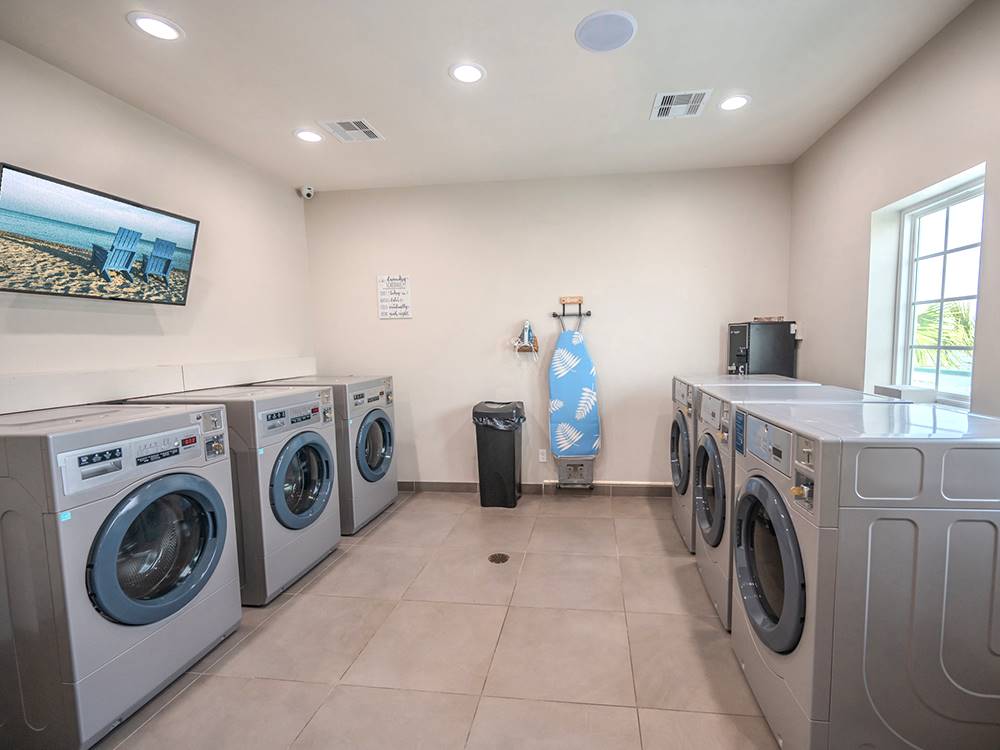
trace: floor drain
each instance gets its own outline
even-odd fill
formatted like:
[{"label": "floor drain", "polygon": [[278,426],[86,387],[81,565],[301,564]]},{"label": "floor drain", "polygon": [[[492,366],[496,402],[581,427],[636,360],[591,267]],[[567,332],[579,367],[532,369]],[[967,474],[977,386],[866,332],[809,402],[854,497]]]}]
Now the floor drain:
[{"label": "floor drain", "polygon": [[502,564],[508,562],[510,558],[509,554],[503,553],[494,553],[489,555],[488,559],[491,563],[498,564]]}]

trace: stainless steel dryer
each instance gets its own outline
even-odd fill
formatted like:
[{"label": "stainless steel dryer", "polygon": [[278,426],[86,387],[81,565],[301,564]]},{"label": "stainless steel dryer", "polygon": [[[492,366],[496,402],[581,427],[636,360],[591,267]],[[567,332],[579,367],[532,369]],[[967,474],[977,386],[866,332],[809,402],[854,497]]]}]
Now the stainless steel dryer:
[{"label": "stainless steel dryer", "polygon": [[137,400],[130,403],[223,403],[227,409],[231,444],[239,542],[239,554],[243,604],[253,606],[264,606],[327,556],[340,542],[340,510],[335,443],[334,410],[330,388],[314,386],[289,386],[277,387],[241,386],[177,393]]},{"label": "stainless steel dryer", "polygon": [[340,473],[341,522],[343,534],[353,535],[398,498],[397,472],[394,456],[396,442],[393,403],[393,382],[391,377],[314,375],[263,383],[259,385],[307,385],[332,387],[336,415],[338,460],[342,469]]},{"label": "stainless steel dryer", "polygon": [[696,540],[694,515],[693,489],[691,478],[693,471],[693,460],[697,444],[697,410],[696,405],[698,388],[703,385],[785,385],[794,384],[814,386],[818,384],[777,375],[710,375],[681,376],[673,378],[673,413],[670,436],[669,455],[673,487],[671,506],[674,521],[689,552],[694,553]]},{"label": "stainless steel dryer", "polygon": [[735,511],[733,647],[767,721],[785,750],[840,750],[844,748],[981,750],[1000,747],[1000,589],[1000,421],[930,404],[867,404],[860,405],[770,404],[745,406],[744,428],[735,427],[733,437],[740,494]]},{"label": "stainless steel dryer", "polygon": [[699,388],[697,429],[698,439],[692,480],[696,537],[696,562],[704,585],[724,627],[728,630],[731,625],[731,576],[732,564],[731,523],[734,499],[739,493],[739,486],[735,482],[735,461],[730,438],[734,419],[744,419],[739,409],[750,404],[779,402],[860,404],[865,403],[905,403],[894,399],[833,386],[804,386],[795,384],[762,387],[722,385],[718,386],[703,386]]},{"label": "stainless steel dryer", "polygon": [[230,468],[224,406],[119,405],[74,407],[0,416],[0,631],[0,735],[3,747],[22,750],[90,747],[237,628],[241,616]]}]

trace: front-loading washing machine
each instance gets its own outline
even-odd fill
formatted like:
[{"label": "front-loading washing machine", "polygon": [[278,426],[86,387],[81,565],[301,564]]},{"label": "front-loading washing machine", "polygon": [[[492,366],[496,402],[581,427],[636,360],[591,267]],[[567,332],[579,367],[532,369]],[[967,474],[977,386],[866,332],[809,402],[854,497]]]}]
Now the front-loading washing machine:
[{"label": "front-loading washing machine", "polygon": [[905,403],[899,400],[834,386],[818,386],[785,385],[764,387],[720,385],[700,387],[697,426],[698,439],[692,479],[696,537],[696,562],[702,581],[724,627],[728,630],[731,625],[731,579],[732,561],[731,526],[733,499],[739,495],[739,486],[734,482],[735,472],[734,454],[730,439],[734,419],[746,419],[739,408],[750,404],[779,402],[856,404],[867,403]]},{"label": "front-loading washing machine", "polygon": [[224,406],[115,405],[73,407],[0,416],[0,643],[0,736],[6,749],[89,748],[237,628],[241,615],[230,466]]},{"label": "front-loading washing machine", "polygon": [[673,483],[671,505],[672,515],[679,532],[689,552],[694,553],[696,540],[695,530],[692,476],[693,470],[693,461],[697,444],[697,400],[699,387],[703,385],[758,385],[762,386],[798,384],[805,386],[814,386],[819,384],[778,375],[766,375],[711,374],[673,377],[673,411],[669,447],[669,456]]},{"label": "front-loading washing machine", "polygon": [[394,459],[395,437],[393,381],[391,377],[314,375],[262,383],[258,385],[305,385],[331,387],[333,391],[337,430],[337,448],[340,471],[340,489],[342,534],[353,535],[395,501],[398,496],[397,470]]},{"label": "front-loading washing machine", "polygon": [[332,392],[327,386],[288,386],[278,387],[244,386],[207,389],[140,399],[131,403],[223,403],[227,410],[233,465],[242,602],[251,606],[264,606],[326,557],[340,542],[340,509],[335,448],[336,441]]},{"label": "front-loading washing machine", "polygon": [[982,750],[1000,747],[1000,589],[1000,421],[930,404],[816,405],[818,404],[747,404],[742,428],[735,422],[733,440],[740,493],[735,515],[732,646],[769,725],[785,750],[876,748],[880,750]]}]

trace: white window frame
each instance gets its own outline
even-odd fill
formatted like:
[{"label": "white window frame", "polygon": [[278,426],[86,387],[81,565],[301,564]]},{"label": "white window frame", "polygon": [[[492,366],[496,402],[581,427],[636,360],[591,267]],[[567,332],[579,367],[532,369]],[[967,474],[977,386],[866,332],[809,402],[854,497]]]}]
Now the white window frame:
[{"label": "white window frame", "polygon": [[[923,348],[939,351],[968,351],[972,354],[974,367],[974,347],[911,347],[915,305],[922,301],[914,301],[916,278],[916,261],[937,257],[943,257],[941,298],[926,300],[926,302],[945,302],[975,300],[978,304],[982,286],[977,282],[977,295],[944,298],[944,286],[947,276],[947,261],[949,255],[976,247],[982,248],[982,235],[979,242],[947,250],[948,222],[946,217],[944,232],[945,247],[941,252],[917,257],[918,234],[916,227],[920,218],[983,194],[985,190],[985,178],[980,177],[968,183],[909,208],[900,214],[901,222],[897,293],[897,310],[895,326],[896,352],[893,367],[893,382],[908,384],[910,380],[912,349]],[[937,402],[965,407],[970,405],[970,397],[964,394],[955,394],[937,390]],[[941,366],[939,353],[935,383],[939,383]],[[943,316],[939,318],[939,343]]]}]

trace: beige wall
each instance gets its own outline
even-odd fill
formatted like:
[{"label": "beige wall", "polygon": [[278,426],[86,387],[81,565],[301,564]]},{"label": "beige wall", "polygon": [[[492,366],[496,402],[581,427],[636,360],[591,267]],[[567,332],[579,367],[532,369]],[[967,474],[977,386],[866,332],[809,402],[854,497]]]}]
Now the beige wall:
[{"label": "beige wall", "polygon": [[789,303],[791,316],[801,322],[804,340],[799,359],[801,377],[860,388],[864,381],[869,256],[872,212],[978,164],[987,162],[986,210],[973,393],[973,409],[1000,415],[1000,277],[1000,192],[994,188],[1000,166],[1000,103],[996,95],[1000,65],[1000,2],[980,0],[950,24],[796,162],[793,171],[793,221]]},{"label": "beige wall", "polygon": [[0,41],[0,160],[201,220],[188,305],[179,307],[0,293],[0,373],[99,369],[231,360],[271,359],[311,353],[311,333],[306,308],[306,253],[303,205],[293,190],[181,132]]},{"label": "beige wall", "polygon": [[[790,175],[787,166],[631,176],[323,193],[306,205],[314,309],[321,324],[317,353],[320,370],[395,376],[401,479],[464,481],[476,478],[472,406],[482,399],[524,399],[530,417],[525,432],[525,482],[554,478],[554,464],[538,464],[537,449],[547,447],[547,366],[559,325],[550,316],[561,295],[582,294],[594,315],[583,326],[598,369],[604,446],[596,467],[597,479],[621,481],[666,481],[671,376],[679,371],[715,370],[724,364],[725,323],[757,314],[784,314],[786,305],[789,231]],[[377,274],[406,273],[412,275],[414,318],[402,321],[378,321],[375,300]],[[543,343],[540,362],[512,354],[508,343],[526,317],[532,321]]]}]

